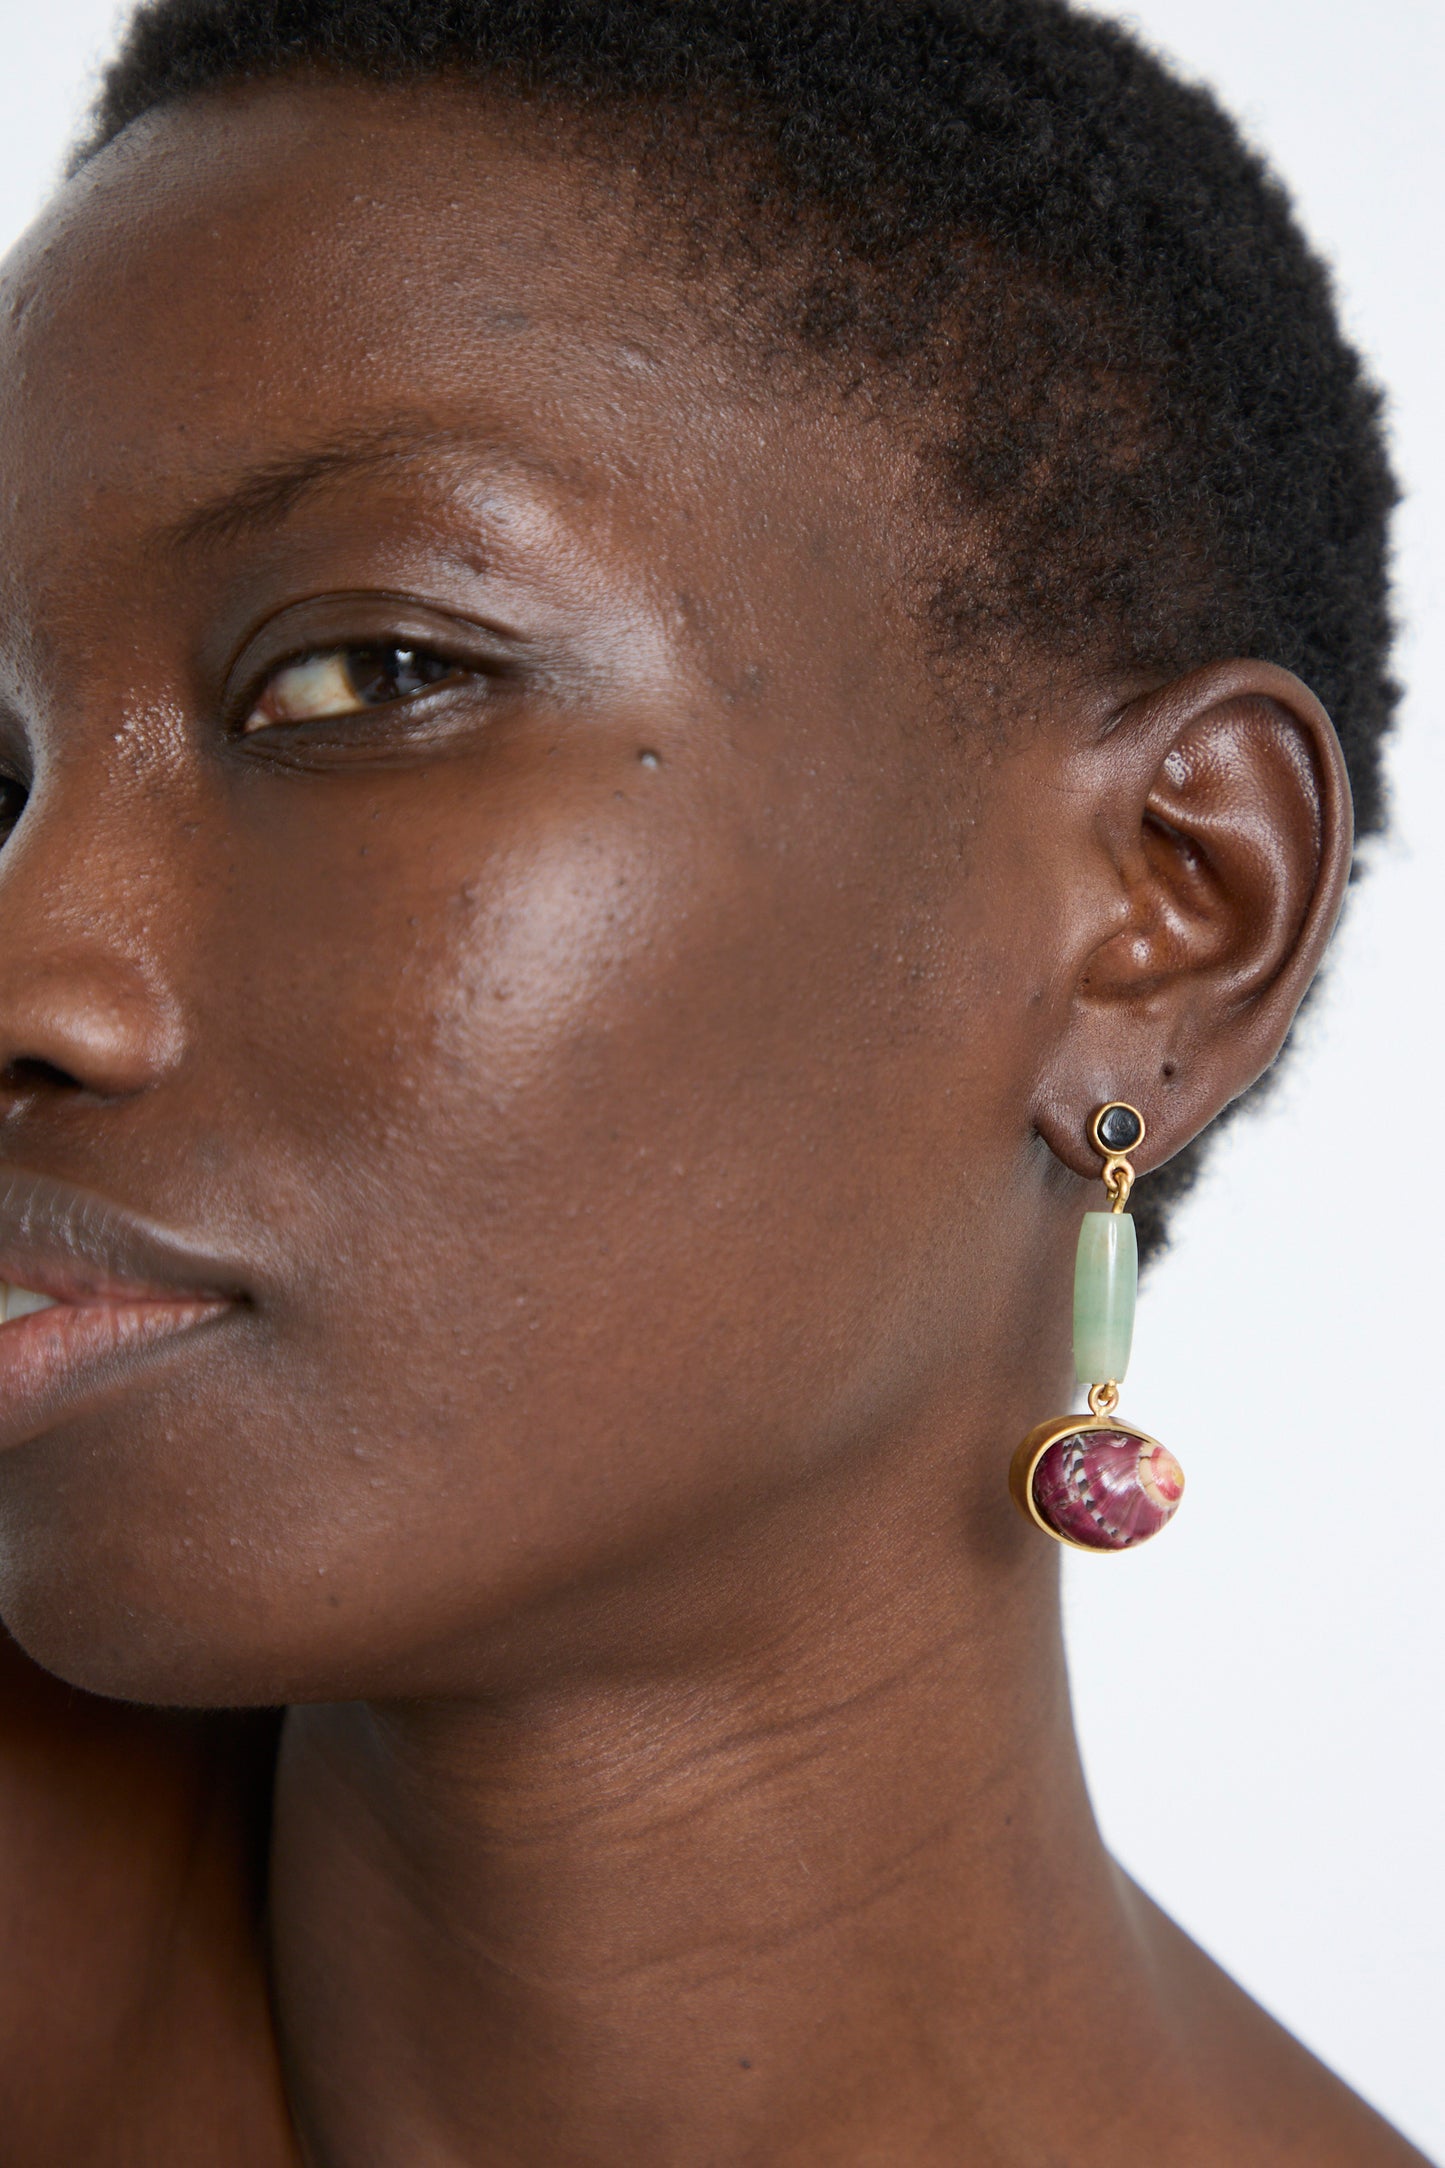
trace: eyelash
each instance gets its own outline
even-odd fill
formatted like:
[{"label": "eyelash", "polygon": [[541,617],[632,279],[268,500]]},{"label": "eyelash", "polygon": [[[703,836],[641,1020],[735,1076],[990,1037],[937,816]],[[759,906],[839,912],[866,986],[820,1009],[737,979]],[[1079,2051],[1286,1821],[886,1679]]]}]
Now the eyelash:
[{"label": "eyelash", "polygon": [[[337,721],[399,705],[418,698],[444,683],[474,677],[476,673],[418,642],[387,641],[374,643],[340,643],[297,656],[271,670],[242,725],[242,735],[314,721]],[[289,677],[300,713],[282,713],[283,688]]]}]

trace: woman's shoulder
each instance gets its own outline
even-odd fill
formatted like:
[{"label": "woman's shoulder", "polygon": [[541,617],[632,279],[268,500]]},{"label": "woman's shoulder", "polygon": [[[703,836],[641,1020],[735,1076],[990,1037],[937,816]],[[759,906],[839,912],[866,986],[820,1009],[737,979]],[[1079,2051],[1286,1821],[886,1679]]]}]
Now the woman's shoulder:
[{"label": "woman's shoulder", "polygon": [[74,1691],[37,1668],[0,1629],[0,1908],[5,1944],[0,1973],[0,2110],[7,2168],[81,2168],[93,2159],[140,2158],[160,2168],[291,2168],[295,2160],[268,2016],[260,1939],[257,1825],[268,1792],[274,1728],[263,1722],[141,1710]]},{"label": "woman's shoulder", "polygon": [[1179,2159],[1196,2168],[1291,2168],[1432,2168],[1425,2157],[1264,2009],[1141,1891],[1137,1916],[1157,1964],[1163,1998],[1176,2023],[1201,2128],[1184,2137]]}]

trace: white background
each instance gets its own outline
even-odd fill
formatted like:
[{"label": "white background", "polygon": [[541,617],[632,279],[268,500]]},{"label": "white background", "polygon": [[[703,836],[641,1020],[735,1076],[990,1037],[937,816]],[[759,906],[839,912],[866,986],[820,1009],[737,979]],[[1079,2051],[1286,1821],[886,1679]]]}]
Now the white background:
[{"label": "white background", "polygon": [[[1334,954],[1333,983],[1270,1110],[1230,1142],[1142,1303],[1127,1408],[1178,1452],[1190,1475],[1187,1507],[1164,1539],[1132,1558],[1071,1561],[1067,1588],[1073,1668],[1086,1758],[1105,1834],[1142,1882],[1273,2011],[1423,2146],[1445,2158],[1445,1752],[1442,1743],[1445,1583],[1440,1560],[1445,1484],[1435,1370],[1442,1326],[1445,867],[1435,835],[1445,811],[1445,747],[1437,689],[1445,678],[1445,248],[1445,9],[1423,0],[1150,0],[1118,13],[1218,90],[1291,185],[1307,228],[1336,266],[1348,323],[1391,393],[1394,446],[1410,497],[1400,518],[1398,576],[1407,703],[1394,757],[1395,834],[1374,848]],[[0,249],[24,226],[49,185],[116,17],[111,0],[2,1],[0,79],[9,84],[0,139]]]}]

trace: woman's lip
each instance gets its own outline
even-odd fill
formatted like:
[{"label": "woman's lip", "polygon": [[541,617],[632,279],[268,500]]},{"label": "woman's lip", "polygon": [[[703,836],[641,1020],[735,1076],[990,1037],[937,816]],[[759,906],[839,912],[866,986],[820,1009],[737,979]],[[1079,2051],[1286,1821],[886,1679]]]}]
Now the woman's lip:
[{"label": "woman's lip", "polygon": [[77,1304],[63,1301],[0,1325],[0,1451],[26,1442],[65,1414],[72,1412],[91,1386],[114,1382],[117,1360],[197,1326],[233,1307],[226,1298],[175,1295],[163,1299],[126,1297],[93,1298]]},{"label": "woman's lip", "polygon": [[20,1445],[83,1408],[97,1393],[106,1397],[155,1343],[180,1335],[250,1301],[238,1274],[222,1260],[194,1249],[168,1231],[99,1195],[45,1176],[11,1168],[0,1172],[0,1282],[53,1298],[50,1305],[0,1324],[0,1450]]},{"label": "woman's lip", "polygon": [[[48,1297],[53,1303],[79,1306],[98,1305],[168,1303],[198,1299],[229,1299],[219,1294],[212,1298],[199,1291],[123,1278],[94,1267],[66,1266],[45,1258],[17,1256],[13,1250],[0,1250],[0,1294],[7,1288],[19,1288]],[[3,1308],[0,1308],[0,1329],[4,1329]]]},{"label": "woman's lip", "polygon": [[236,1274],[221,1260],[194,1250],[176,1236],[103,1197],[41,1175],[10,1168],[0,1174],[0,1281],[49,1296],[63,1304],[175,1302],[184,1298],[234,1299],[241,1293]]}]

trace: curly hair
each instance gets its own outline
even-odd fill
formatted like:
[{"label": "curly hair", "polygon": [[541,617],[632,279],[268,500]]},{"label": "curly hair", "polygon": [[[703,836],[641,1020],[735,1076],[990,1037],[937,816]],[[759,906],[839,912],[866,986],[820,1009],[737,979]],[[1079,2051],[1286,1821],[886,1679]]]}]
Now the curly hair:
[{"label": "curly hair", "polygon": [[[340,73],[385,86],[446,77],[559,107],[599,142],[644,136],[643,171],[705,253],[744,247],[770,290],[772,327],[843,381],[882,371],[927,415],[930,511],[946,538],[930,614],[942,648],[958,656],[1008,637],[1054,655],[1167,674],[1228,654],[1258,655],[1295,671],[1331,710],[1350,772],[1360,832],[1382,825],[1381,748],[1393,708],[1386,531],[1395,496],[1377,394],[1341,331],[1327,270],[1305,241],[1282,189],[1208,92],[1181,81],[1123,30],[1055,0],[144,0],[108,69],[76,169],[158,104],[294,72]],[[1194,1180],[1202,1139],[1139,1187],[1136,1210],[1145,1252],[1161,1245],[1167,1208]]]}]

